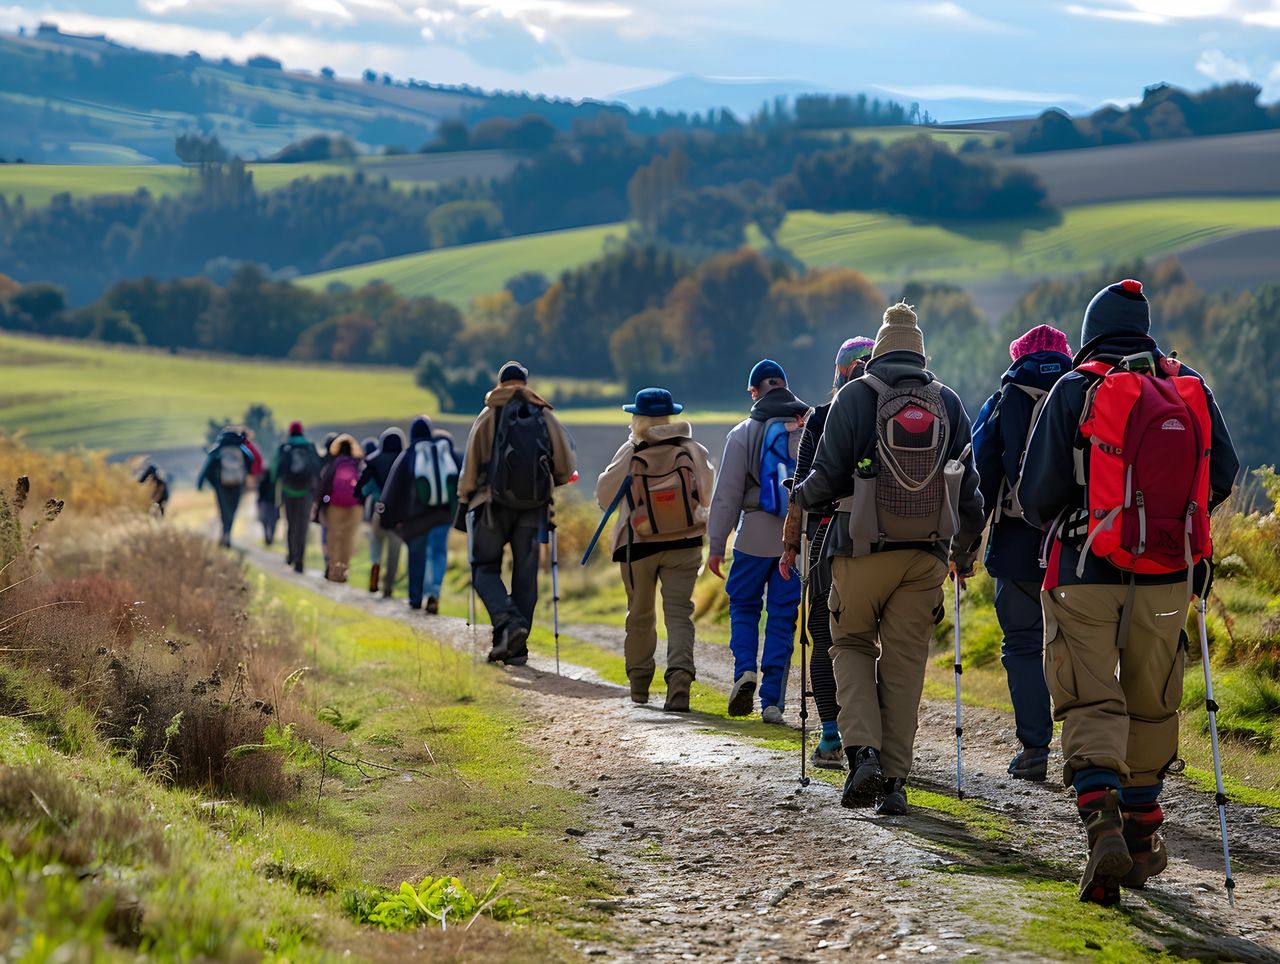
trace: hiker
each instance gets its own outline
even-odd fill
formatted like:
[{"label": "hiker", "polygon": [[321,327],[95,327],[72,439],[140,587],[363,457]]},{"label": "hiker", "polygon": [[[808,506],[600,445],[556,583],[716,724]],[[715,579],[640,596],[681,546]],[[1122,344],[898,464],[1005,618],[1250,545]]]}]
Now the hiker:
[{"label": "hiker", "polygon": [[153,462],[148,462],[138,480],[141,485],[150,485],[149,495],[153,513],[163,517],[169,500],[170,492],[165,473]]},{"label": "hiker", "polygon": [[220,545],[225,548],[231,546],[231,535],[236,515],[244,489],[250,478],[250,470],[253,464],[253,454],[246,444],[242,430],[229,426],[221,431],[213,446],[209,449],[197,479],[197,491],[201,490],[207,482],[214,490],[221,523]]},{"label": "hiker", "polygon": [[312,510],[321,471],[321,459],[312,442],[305,436],[302,423],[296,420],[290,423],[286,440],[279,447],[272,468],[271,475],[285,519],[286,529],[286,564],[292,566],[296,572],[303,572]]},{"label": "hiker", "polygon": [[[339,433],[331,431],[325,434],[319,448],[319,454],[321,461],[321,474],[326,471],[333,459],[331,452],[331,446],[338,437]],[[327,581],[329,576],[330,556],[327,526],[321,520],[320,527],[320,537],[324,569],[324,577]],[[316,514],[313,506],[313,516]]]},{"label": "hiker", "polygon": [[1162,352],[1150,334],[1150,311],[1140,281],[1128,279],[1100,290],[1087,307],[1074,371],[1062,378],[1051,392],[1031,437],[1018,489],[1026,520],[1049,531],[1042,599],[1045,624],[1045,671],[1061,733],[1066,784],[1073,785],[1090,852],[1080,885],[1080,899],[1106,905],[1118,902],[1121,887],[1140,887],[1166,867],[1167,853],[1160,837],[1162,780],[1178,756],[1178,715],[1187,642],[1184,629],[1190,598],[1205,593],[1210,569],[1209,513],[1230,495],[1240,464],[1211,390],[1197,373]]},{"label": "hiker", "polygon": [[326,578],[336,583],[345,583],[362,517],[362,501],[357,491],[357,483],[361,473],[362,446],[350,434],[341,434],[330,445],[331,461],[321,474],[319,489],[320,497],[315,509],[316,517],[327,527],[329,540],[329,560],[326,569]]},{"label": "hiker", "polygon": [[379,507],[391,468],[405,448],[405,434],[398,427],[389,427],[381,435],[372,454],[367,450],[364,470],[357,484],[358,490],[365,500],[365,516],[368,523],[371,560],[369,592],[378,592],[380,582],[384,598],[392,598],[403,541],[394,531],[383,527]]},{"label": "hiker", "polygon": [[[830,650],[831,634],[828,605],[828,595],[831,583],[831,564],[823,549],[831,519],[829,515],[804,514],[796,502],[791,501],[784,524],[782,557],[778,565],[783,579],[791,579],[800,551],[802,525],[808,536],[808,557],[799,564],[808,566],[809,592],[807,623],[801,630],[808,631],[813,647],[809,662],[809,680],[821,723],[821,738],[812,755],[813,766],[824,769],[843,770],[845,761],[838,724],[839,706]],[[831,399],[848,382],[862,375],[874,345],[874,339],[859,336],[845,341],[837,352]],[[801,437],[793,486],[804,480],[810,472],[830,407],[829,402],[816,408],[806,421]]]},{"label": "hiker", "polygon": [[[810,407],[788,390],[785,372],[777,362],[765,358],[752,367],[747,388],[753,403],[749,416],[732,429],[727,437],[709,515],[709,569],[721,579],[729,531],[736,530],[732,561],[725,587],[730,600],[731,648],[736,668],[727,708],[730,716],[750,716],[758,684],[762,718],[767,723],[782,724],[786,681],[792,653],[800,598],[800,581],[783,578],[778,568],[782,547],[782,528],[789,498],[782,482],[793,477],[800,432]],[[767,598],[767,615],[762,656],[760,652],[760,619]]]},{"label": "hiker", "polygon": [[[552,505],[554,488],[576,480],[576,453],[571,437],[555,417],[550,404],[528,387],[528,370],[512,360],[501,367],[497,386],[486,395],[485,407],[471,427],[458,490],[460,505],[455,527],[468,532],[473,584],[488,612],[493,628],[493,643],[488,660],[518,666],[528,663],[527,641],[537,601],[540,548],[553,524]],[[511,548],[512,571],[510,592],[502,581],[502,561],[506,546]]]},{"label": "hiker", "polygon": [[[377,511],[383,527],[394,532],[406,544],[408,557],[409,605],[414,610],[422,610],[424,588],[427,582],[428,558],[432,548],[432,534],[442,527],[448,527],[456,509],[459,470],[451,439],[436,431],[430,419],[421,414],[410,425],[409,447],[397,457],[390,470]],[[438,594],[427,610],[433,614],[438,612]]]},{"label": "hiker", "polygon": [[655,669],[657,592],[660,585],[667,638],[665,711],[689,712],[691,685],[696,676],[694,657],[693,589],[702,563],[702,547],[714,484],[714,471],[707,449],[693,440],[690,422],[671,420],[684,409],[665,388],[642,388],[623,410],[632,416],[629,435],[598,479],[595,499],[606,512],[621,492],[626,503],[614,527],[611,558],[620,565],[628,600],[624,656],[632,703],[646,704]]},{"label": "hiker", "polygon": [[1013,778],[1042,782],[1047,777],[1050,742],[1053,734],[1052,710],[1044,672],[1044,631],[1040,593],[1041,578],[1040,549],[1044,533],[1024,521],[1020,498],[1020,472],[1027,443],[1050,390],[1071,367],[1071,352],[1065,333],[1042,324],[1010,343],[1011,366],[1001,378],[1001,387],[985,402],[974,425],[974,455],[990,531],[983,565],[995,581],[994,609],[1003,634],[1002,662],[1006,672],[1020,749],[1007,768]]},{"label": "hiker", "polygon": [[824,517],[834,511],[824,552],[831,559],[832,583],[828,601],[841,734],[849,769],[840,803],[851,808],[875,804],[882,815],[907,813],[905,782],[910,773],[921,696],[933,630],[943,613],[943,586],[949,568],[959,584],[971,571],[983,523],[982,504],[971,451],[970,422],[959,397],[927,370],[923,336],[914,309],[902,302],[887,309],[864,374],[843,387],[831,403],[811,472],[793,493],[801,508]]},{"label": "hiker", "polygon": [[273,545],[280,514],[276,498],[276,488],[270,471],[263,471],[257,480],[257,509],[259,522],[262,526],[264,543],[269,547]]},{"label": "hiker", "polygon": [[457,480],[463,460],[456,450],[454,439],[450,432],[432,425],[431,438],[433,448],[430,474],[444,477],[449,496],[450,520],[428,529],[422,572],[422,593],[425,610],[429,615],[438,614],[444,579],[447,572],[449,534],[453,527],[452,520],[457,508]]},{"label": "hiker", "polygon": [[260,479],[266,472],[265,461],[261,452],[256,443],[255,433],[247,427],[241,426],[237,428],[242,436],[242,442],[249,452],[251,456],[250,475],[255,479]]}]

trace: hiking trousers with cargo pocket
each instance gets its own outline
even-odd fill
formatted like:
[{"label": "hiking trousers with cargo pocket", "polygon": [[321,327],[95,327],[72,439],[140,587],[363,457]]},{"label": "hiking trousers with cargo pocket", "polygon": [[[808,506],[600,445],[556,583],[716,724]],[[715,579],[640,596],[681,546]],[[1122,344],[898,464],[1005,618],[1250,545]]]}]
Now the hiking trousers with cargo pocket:
[{"label": "hiking trousers with cargo pocket", "polygon": [[[531,629],[538,594],[537,576],[541,552],[540,529],[545,509],[518,510],[491,504],[472,512],[473,520],[472,557],[474,586],[488,613],[496,634],[514,620]],[[503,553],[509,544],[511,548],[512,560],[511,590],[509,594],[502,578]],[[513,651],[511,655],[525,655]]]},{"label": "hiking trousers with cargo pocket", "polygon": [[695,641],[693,591],[702,561],[701,547],[687,547],[659,552],[619,565],[628,598],[624,651],[626,672],[629,680],[640,683],[647,688],[655,673],[655,654],[657,645],[656,604],[660,584],[664,619],[667,635],[667,665],[665,676],[668,680],[672,672],[680,670],[695,676],[694,651]]},{"label": "hiking trousers with cargo pocket", "polygon": [[1186,650],[1187,584],[1184,580],[1170,585],[1134,585],[1128,638],[1121,647],[1118,637],[1129,587],[1121,585],[1064,585],[1043,593],[1046,644],[1045,669],[1057,719],[1063,722],[1062,745],[1068,785],[1077,771],[1095,767],[1115,771],[1124,787],[1157,786],[1166,767],[1176,758],[1178,746],[1178,712],[1182,699]]},{"label": "hiking trousers with cargo pocket", "polygon": [[354,553],[363,515],[362,507],[358,505],[350,506],[330,506],[325,509],[325,514],[329,537],[329,578],[336,582],[346,582],[351,559]]},{"label": "hiking trousers with cargo pocket", "polygon": [[905,779],[909,775],[930,643],[943,600],[943,584],[949,569],[936,555],[921,549],[900,549],[854,558],[839,556],[832,559],[833,582],[828,601],[831,617],[832,655],[839,707],[839,728],[845,747],[868,746],[879,749],[884,777]]}]

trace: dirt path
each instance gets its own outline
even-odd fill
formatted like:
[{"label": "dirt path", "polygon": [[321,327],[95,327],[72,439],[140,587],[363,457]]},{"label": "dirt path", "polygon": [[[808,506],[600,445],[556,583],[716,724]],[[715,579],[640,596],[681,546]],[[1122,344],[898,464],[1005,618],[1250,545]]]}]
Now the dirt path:
[{"label": "dirt path", "polygon": [[[1062,787],[1017,784],[1005,776],[1012,720],[999,712],[967,709],[965,737],[966,791],[978,804],[954,817],[920,807],[905,818],[884,818],[839,807],[836,787],[816,780],[802,791],[796,783],[798,760],[722,729],[724,721],[710,716],[677,716],[630,704],[623,690],[580,668],[566,666],[558,678],[547,661],[534,658],[526,669],[501,669],[540,728],[531,738],[552,763],[546,779],[587,795],[583,826],[570,828],[586,850],[620,876],[623,896],[601,908],[612,912],[622,945],[582,945],[585,954],[644,961],[728,961],[879,960],[913,957],[1023,961],[1070,958],[1045,942],[1056,918],[1079,908],[1044,881],[1070,879],[1082,856],[1082,832]],[[1121,915],[1176,957],[1280,962],[1280,831],[1243,806],[1232,806],[1233,855],[1238,859],[1239,907],[1231,912],[1222,893],[1215,810],[1209,797],[1176,782],[1167,800],[1172,866],[1145,894],[1128,894]],[[380,616],[403,619],[460,648],[487,647],[485,632],[473,636],[460,619],[423,616],[359,590],[287,572],[275,556],[251,549],[249,557],[273,573]],[[912,784],[949,795],[955,769],[951,707],[925,703]],[[699,679],[726,690],[732,670],[725,646],[699,645]],[[619,651],[622,631],[600,626],[572,626],[565,633]],[[799,682],[790,688],[793,714]]]}]

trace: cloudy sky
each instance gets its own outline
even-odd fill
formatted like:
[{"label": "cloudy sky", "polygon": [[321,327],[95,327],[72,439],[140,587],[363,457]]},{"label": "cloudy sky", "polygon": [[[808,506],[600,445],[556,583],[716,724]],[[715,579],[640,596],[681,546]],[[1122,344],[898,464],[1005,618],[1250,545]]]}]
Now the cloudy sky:
[{"label": "cloudy sky", "polygon": [[401,77],[575,96],[599,96],[689,73],[716,77],[789,79],[830,89],[856,90],[875,85],[922,99],[972,97],[1088,105],[1130,98],[1158,79],[1196,87],[1227,80],[1251,78],[1264,86],[1266,99],[1280,98],[1280,0],[776,0],[63,0],[7,6],[0,0],[0,27],[10,29],[48,19],[68,30],[102,32],[132,45],[217,56],[272,53],[290,67],[316,70],[326,64],[350,76],[369,66]]}]

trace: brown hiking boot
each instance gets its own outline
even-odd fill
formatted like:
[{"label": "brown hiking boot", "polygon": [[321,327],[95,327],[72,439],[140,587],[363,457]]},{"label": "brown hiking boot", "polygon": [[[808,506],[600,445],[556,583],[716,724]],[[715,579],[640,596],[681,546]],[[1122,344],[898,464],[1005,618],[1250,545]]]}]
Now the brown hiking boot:
[{"label": "brown hiking boot", "polygon": [[646,679],[638,677],[629,677],[630,687],[630,698],[633,703],[643,705],[649,702],[651,679]]},{"label": "brown hiking boot", "polygon": [[1164,821],[1163,811],[1159,803],[1125,808],[1123,812],[1124,825],[1123,833],[1133,864],[1132,868],[1121,880],[1123,886],[1136,889],[1143,888],[1148,880],[1164,871],[1168,862],[1167,851],[1159,831]]},{"label": "brown hiking boot", "polygon": [[369,592],[376,593],[379,587],[380,571],[380,564],[374,563],[371,568],[370,575]]},{"label": "brown hiking boot", "polygon": [[1112,906],[1119,903],[1121,882],[1134,866],[1123,831],[1124,821],[1119,806],[1119,793],[1114,788],[1081,793],[1077,799],[1078,811],[1088,833],[1089,857],[1080,884],[1079,898],[1083,902],[1093,902],[1103,906]]},{"label": "brown hiking boot", "polygon": [[667,694],[663,709],[672,712],[690,712],[690,690],[693,679],[693,675],[683,670],[672,670],[667,679]]}]

